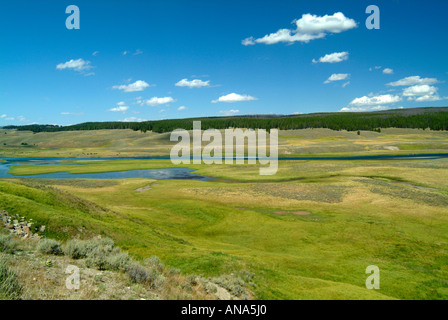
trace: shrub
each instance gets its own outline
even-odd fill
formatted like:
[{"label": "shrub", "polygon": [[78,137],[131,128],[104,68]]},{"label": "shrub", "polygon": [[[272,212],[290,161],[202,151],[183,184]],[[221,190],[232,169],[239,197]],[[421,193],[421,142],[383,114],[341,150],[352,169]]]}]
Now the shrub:
[{"label": "shrub", "polygon": [[89,241],[71,240],[69,240],[66,244],[63,249],[65,254],[66,255],[73,259],[82,259],[87,257],[87,253],[90,251],[92,246],[93,246],[93,242]]},{"label": "shrub", "polygon": [[68,241],[64,247],[64,251],[66,255],[74,259],[81,259],[91,257],[97,255],[101,253],[108,255],[115,250],[114,241],[108,238],[97,240],[72,240]]},{"label": "shrub", "polygon": [[0,256],[0,300],[17,300],[21,297],[23,289],[18,280],[18,278],[14,271],[10,269],[7,265],[6,259],[4,256]]},{"label": "shrub", "polygon": [[131,260],[128,254],[126,253],[120,252],[115,254],[108,257],[107,257],[106,261],[107,265],[107,268],[113,270],[125,270],[126,268],[129,264]]},{"label": "shrub", "polygon": [[0,235],[0,252],[3,252],[14,253],[18,246],[18,242],[10,235]]},{"label": "shrub", "polygon": [[37,247],[38,251],[44,254],[62,255],[63,253],[62,246],[60,242],[52,239],[41,239],[39,242]]},{"label": "shrub", "polygon": [[216,284],[224,288],[228,291],[233,295],[239,297],[241,296],[246,297],[246,291],[245,287],[246,285],[244,281],[240,278],[232,275],[227,275],[216,278],[212,278],[211,281]]},{"label": "shrub", "polygon": [[133,282],[138,283],[153,284],[153,282],[157,279],[157,275],[155,271],[151,269],[146,268],[140,264],[136,262],[135,262],[131,264],[126,268],[126,273],[128,274],[130,278]]},{"label": "shrub", "polygon": [[162,272],[164,268],[164,265],[159,258],[155,256],[151,256],[151,257],[144,260],[144,264],[158,272]]},{"label": "shrub", "polygon": [[121,253],[120,249],[115,247],[113,241],[110,239],[100,239],[96,244],[91,250],[87,252],[87,258],[86,263],[88,267],[95,267],[99,270],[106,270],[110,269],[110,263],[111,256],[117,255]]},{"label": "shrub", "polygon": [[157,271],[152,268],[145,267],[139,263],[133,262],[127,266],[126,271],[132,282],[139,283],[148,285],[155,289],[159,289],[159,290],[163,287],[166,282],[166,278],[161,274],[157,273]]},{"label": "shrub", "polygon": [[64,251],[66,255],[74,259],[81,259],[86,258],[86,265],[89,267],[94,267],[100,270],[125,270],[131,260],[127,253],[122,253],[119,247],[115,247],[113,240],[108,238],[97,240],[89,240],[85,241],[81,240],[70,240],[64,247]]}]

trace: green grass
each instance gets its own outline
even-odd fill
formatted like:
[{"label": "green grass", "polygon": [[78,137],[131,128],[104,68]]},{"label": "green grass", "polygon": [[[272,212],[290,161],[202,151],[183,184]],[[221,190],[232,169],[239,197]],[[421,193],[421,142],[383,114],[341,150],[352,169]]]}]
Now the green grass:
[{"label": "green grass", "polygon": [[[448,178],[448,159],[409,161],[281,161],[276,176],[260,176],[258,165],[183,165],[202,175],[228,179],[210,182],[197,181],[128,179],[122,180],[86,180],[0,179],[0,208],[33,219],[38,227],[46,225],[44,236],[65,241],[73,237],[90,238],[95,235],[110,237],[125,251],[138,259],[159,256],[165,264],[178,268],[185,274],[201,274],[212,277],[243,270],[255,273],[255,294],[258,299],[448,299]],[[280,148],[287,155],[301,154],[340,155],[395,154],[406,152],[446,152],[447,133],[405,129],[386,129],[381,132],[338,132],[322,129],[281,132]],[[124,134],[123,139],[112,138],[107,130],[97,132],[96,138],[89,132],[36,134],[11,132],[5,135],[0,131],[0,139],[9,136],[7,143],[16,145],[1,150],[1,155],[67,156],[150,155],[166,154],[169,135],[146,134],[115,130],[113,134]],[[59,172],[81,173],[104,172],[173,167],[169,160],[116,160],[110,161],[65,162],[59,165],[22,165],[12,167],[11,174],[22,175]],[[381,270],[381,290],[365,289],[365,268],[376,264]],[[307,211],[310,215],[278,214],[279,211]],[[66,147],[69,139],[78,141],[75,146]],[[399,151],[385,150],[387,146],[400,147]],[[144,193],[135,190],[150,186]],[[29,143],[26,151],[21,142]]]},{"label": "green grass", "polygon": [[[171,148],[175,143],[170,141],[170,133],[161,134],[149,132],[143,133],[130,130],[109,130],[33,133],[29,131],[21,131],[0,129],[0,156],[21,157],[109,157],[152,156],[168,156]],[[337,131],[326,129],[279,130],[279,154],[283,156],[302,155],[326,155],[333,154],[344,155],[389,154],[402,153],[407,151],[430,152],[446,152],[448,147],[448,132],[412,129],[383,129],[381,133],[363,130],[358,137],[357,132]],[[388,150],[392,147],[403,147],[402,151]]]},{"label": "green grass", "polygon": [[[448,268],[446,256],[448,239],[447,208],[443,205],[448,199],[447,182],[436,184],[448,169],[447,160],[424,161],[320,162],[306,161],[281,163],[280,178],[301,176],[302,180],[287,182],[234,183],[190,181],[159,181],[135,179],[97,183],[93,181],[71,185],[64,182],[16,179],[0,181],[0,206],[47,225],[46,235],[65,240],[68,236],[101,234],[111,237],[125,250],[142,259],[154,255],[161,257],[163,261],[187,274],[200,274],[215,276],[232,271],[245,270],[255,273],[256,293],[258,299],[446,299]],[[73,170],[106,170],[167,165],[162,161],[130,161],[94,163],[78,167],[70,166]],[[245,166],[202,166],[198,172],[251,179],[257,178],[256,167]],[[381,272],[381,288],[378,292],[365,289],[365,268],[370,265],[379,265]],[[281,215],[275,213],[279,210],[312,212],[309,216]],[[421,190],[411,185],[398,185],[394,180],[432,187],[435,191]],[[151,190],[140,193],[134,190],[151,184]],[[373,177],[389,178],[376,185]],[[39,170],[51,166],[35,166]]]}]

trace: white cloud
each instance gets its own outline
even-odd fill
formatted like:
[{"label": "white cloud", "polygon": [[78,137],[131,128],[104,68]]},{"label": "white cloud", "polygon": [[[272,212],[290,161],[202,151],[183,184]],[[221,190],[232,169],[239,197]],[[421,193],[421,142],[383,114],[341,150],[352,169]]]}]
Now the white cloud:
[{"label": "white cloud", "polygon": [[156,106],[171,103],[176,101],[171,97],[160,97],[162,98],[156,97],[151,98],[142,102],[148,106]]},{"label": "white cloud", "polygon": [[421,96],[415,99],[416,102],[423,102],[436,101],[445,100],[448,98],[446,97],[441,97],[438,95],[423,95],[425,96]]},{"label": "white cloud", "polygon": [[348,79],[350,76],[350,74],[333,74],[323,83],[327,84],[335,81],[339,81]]},{"label": "white cloud", "polygon": [[252,96],[246,95],[242,95],[234,93],[230,93],[230,94],[223,96],[219,97],[217,100],[213,100],[212,103],[222,102],[229,103],[239,102],[243,101],[247,101],[258,100],[257,98]]},{"label": "white cloud", "polygon": [[219,113],[225,115],[225,116],[229,116],[234,115],[240,112],[241,111],[237,110],[231,109],[233,110],[220,110]]},{"label": "white cloud", "polygon": [[198,88],[205,87],[209,87],[210,85],[210,81],[204,81],[197,79],[191,80],[191,81],[187,79],[183,79],[181,80],[174,85],[180,87]]},{"label": "white cloud", "polygon": [[364,112],[377,111],[386,110],[390,108],[383,106],[363,106],[361,107],[346,107],[342,108],[339,112]]},{"label": "white cloud", "polygon": [[408,98],[409,101],[423,102],[434,101],[438,101],[446,99],[447,98],[442,98],[437,94],[438,88],[433,86],[425,85],[416,85],[404,89],[403,92],[403,96]]},{"label": "white cloud", "polygon": [[115,107],[108,110],[108,111],[113,112],[121,112],[125,113],[129,108],[128,106],[117,106],[119,107]]},{"label": "white cloud", "polygon": [[440,82],[435,78],[422,78],[419,76],[411,76],[399,80],[395,82],[393,82],[386,84],[389,86],[405,86],[424,85],[430,85]]},{"label": "white cloud", "polygon": [[180,111],[185,110],[188,108],[184,106],[180,106],[177,110]]},{"label": "white cloud", "polygon": [[133,117],[130,117],[126,118],[120,121],[125,122],[139,122],[146,121],[146,119],[144,119]]},{"label": "white cloud", "polygon": [[7,121],[13,121],[16,119],[13,117],[9,117],[5,114],[4,114],[0,116],[0,119],[3,119]]},{"label": "white cloud", "polygon": [[99,51],[96,51],[92,53],[93,56],[97,56],[99,53]]},{"label": "white cloud", "polygon": [[355,98],[351,103],[350,101],[350,106],[358,107],[377,106],[381,106],[387,104],[392,104],[398,102],[402,100],[400,96],[396,96],[389,94],[385,94],[387,95],[369,96],[364,96],[359,98]]},{"label": "white cloud", "polygon": [[253,37],[249,37],[247,38],[242,40],[242,45],[246,46],[250,45],[254,45],[255,44],[255,40],[254,42],[255,38]]},{"label": "white cloud", "polygon": [[139,49],[137,49],[135,53],[132,55],[139,55],[143,53],[143,51]]},{"label": "white cloud", "polygon": [[119,102],[116,104],[119,106],[124,106],[127,104],[123,101]]},{"label": "white cloud", "polygon": [[416,85],[407,88],[403,90],[403,96],[410,97],[422,96],[427,95],[434,95],[437,91],[439,89],[433,86],[425,85]]},{"label": "white cloud", "polygon": [[350,83],[350,81],[347,82],[342,85],[343,88],[347,87]]},{"label": "white cloud", "polygon": [[122,90],[125,92],[135,92],[142,91],[146,88],[150,86],[149,84],[144,81],[140,80],[137,81],[131,84],[125,85],[116,85],[111,88],[115,89]]},{"label": "white cloud", "polygon": [[252,45],[256,43],[273,44],[281,42],[291,43],[296,42],[308,42],[315,39],[324,38],[329,33],[339,33],[357,27],[357,23],[352,19],[347,18],[343,13],[339,12],[332,15],[319,16],[310,14],[303,14],[301,19],[295,20],[292,22],[296,24],[296,29],[282,29],[258,39],[251,37],[247,38],[242,41],[242,45]]},{"label": "white cloud", "polygon": [[327,54],[323,57],[321,57],[317,60],[313,59],[313,63],[319,63],[317,62],[324,63],[336,63],[348,60],[348,57],[349,53],[347,52],[334,52],[336,53],[328,54]]},{"label": "white cloud", "polygon": [[67,62],[58,64],[56,67],[58,70],[71,69],[78,72],[83,72],[83,71],[91,69],[93,67],[90,65],[90,61],[87,61],[82,59],[78,59],[76,60],[72,59],[68,61]]},{"label": "white cloud", "polygon": [[385,68],[383,71],[384,74],[394,74],[394,73],[393,69],[389,68]]}]

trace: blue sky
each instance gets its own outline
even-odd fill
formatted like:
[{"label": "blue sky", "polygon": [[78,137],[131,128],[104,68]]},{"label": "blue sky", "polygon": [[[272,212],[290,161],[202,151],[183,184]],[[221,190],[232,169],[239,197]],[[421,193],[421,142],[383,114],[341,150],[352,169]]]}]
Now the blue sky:
[{"label": "blue sky", "polygon": [[[233,114],[282,114],[345,111],[356,111],[448,105],[448,67],[447,58],[448,2],[439,0],[415,1],[408,0],[368,1],[236,1],[232,0],[148,1],[139,0],[119,1],[8,1],[2,0],[0,10],[0,125],[42,123],[66,125],[89,121],[131,121]],[[65,25],[67,5],[76,4],[80,10],[80,30],[68,30]],[[367,30],[366,25],[366,6],[376,4],[380,10],[380,30]]]}]

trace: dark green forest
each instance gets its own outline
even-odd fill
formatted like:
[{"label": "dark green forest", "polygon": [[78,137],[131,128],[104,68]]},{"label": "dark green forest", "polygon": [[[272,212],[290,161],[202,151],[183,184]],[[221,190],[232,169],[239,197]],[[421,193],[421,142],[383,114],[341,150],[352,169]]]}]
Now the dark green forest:
[{"label": "dark green forest", "polygon": [[281,116],[277,115],[260,115],[225,117],[213,117],[146,121],[142,122],[89,122],[67,126],[33,124],[21,126],[5,126],[4,129],[16,129],[20,131],[45,132],[84,130],[117,129],[130,129],[143,132],[150,131],[159,133],[170,132],[176,129],[192,130],[193,122],[200,120],[203,131],[210,128],[221,129],[232,128],[273,129],[290,130],[312,128],[326,128],[334,130],[345,130],[352,131],[361,130],[378,131],[382,128],[409,128],[439,130],[448,130],[448,108],[434,108],[400,109],[377,112],[351,113],[323,113]]}]

